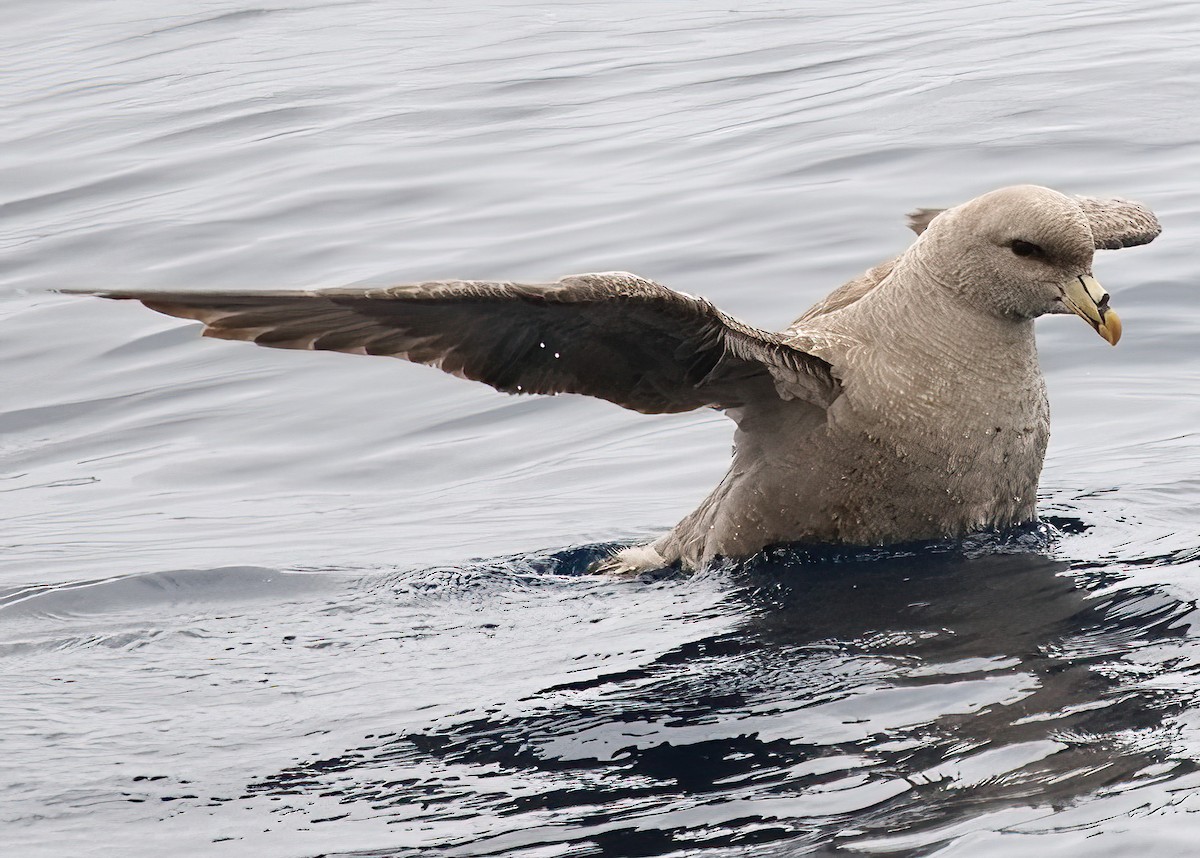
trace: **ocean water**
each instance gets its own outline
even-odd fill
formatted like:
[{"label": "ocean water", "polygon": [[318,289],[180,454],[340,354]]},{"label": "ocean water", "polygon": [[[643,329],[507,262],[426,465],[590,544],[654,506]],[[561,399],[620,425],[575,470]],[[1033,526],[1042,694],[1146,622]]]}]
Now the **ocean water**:
[{"label": "ocean water", "polygon": [[[1185,2],[789,3],[290,2],[250,8],[237,0],[7,0],[0,40],[0,517],[0,820],[7,856],[858,856],[1191,855],[1200,829],[1200,647],[1193,617],[1200,585],[1200,333],[1195,252],[1200,236],[1200,20]],[[725,470],[732,426],[717,413],[646,417],[578,397],[512,398],[402,361],[268,350],[199,338],[197,326],[131,305],[54,293],[55,288],[300,288],[465,277],[542,281],[578,271],[626,269],[698,295],[761,327],[780,328],[828,291],[907,245],[903,214],[1018,182],[1142,200],[1158,211],[1166,231],[1152,246],[1097,255],[1096,273],[1125,321],[1125,339],[1113,350],[1075,318],[1038,322],[1055,427],[1042,483],[1043,526],[960,543],[868,552],[775,551],[742,565],[616,581],[583,574],[600,550],[660,533],[693,507]]]}]

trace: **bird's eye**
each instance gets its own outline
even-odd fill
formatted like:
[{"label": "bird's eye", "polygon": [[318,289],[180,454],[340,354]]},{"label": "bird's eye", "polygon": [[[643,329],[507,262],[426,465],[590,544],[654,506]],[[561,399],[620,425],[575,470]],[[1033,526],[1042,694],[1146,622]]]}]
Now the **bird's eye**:
[{"label": "bird's eye", "polygon": [[1045,255],[1043,248],[1033,243],[1018,239],[1012,241],[1010,246],[1013,253],[1022,257],[1041,257]]}]

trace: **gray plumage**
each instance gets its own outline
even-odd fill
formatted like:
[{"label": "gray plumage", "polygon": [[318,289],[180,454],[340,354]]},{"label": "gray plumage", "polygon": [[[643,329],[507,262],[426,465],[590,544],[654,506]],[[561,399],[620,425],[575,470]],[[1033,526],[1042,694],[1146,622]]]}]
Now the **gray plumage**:
[{"label": "gray plumage", "polygon": [[719,556],[741,557],[775,543],[798,541],[870,545],[950,536],[1032,520],[1049,427],[1048,407],[1033,336],[1033,318],[1046,313],[1076,312],[1114,345],[1121,325],[1091,273],[1092,250],[1145,244],[1159,234],[1159,224],[1150,210],[1128,201],[1069,197],[1034,185],[998,190],[950,210],[922,209],[909,216],[918,239],[905,253],[839,288],[781,333],[763,331],[724,314],[707,302],[626,273],[576,275],[544,285],[470,281],[442,281],[379,289],[196,293],[117,290],[98,295],[139,300],[151,309],[205,323],[205,335],[282,348],[317,349],[400,357],[514,393],[582,393],[648,414],[708,407],[724,409],[737,423],[735,454],[727,475],[693,513],[657,542],[620,553],[609,567],[632,569],[675,563],[695,568]]}]

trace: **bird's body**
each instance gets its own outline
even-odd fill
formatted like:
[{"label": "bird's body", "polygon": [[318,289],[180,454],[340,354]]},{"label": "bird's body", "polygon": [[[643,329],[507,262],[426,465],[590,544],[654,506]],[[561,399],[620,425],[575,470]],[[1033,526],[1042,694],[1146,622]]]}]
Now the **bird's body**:
[{"label": "bird's body", "polygon": [[[718,556],[743,557],[767,545],[793,541],[873,545],[952,536],[1033,520],[1039,472],[1049,436],[1049,411],[1044,381],[1038,367],[1032,320],[1006,326],[938,300],[937,293],[911,283],[885,281],[849,306],[802,319],[790,329],[790,341],[828,362],[838,374],[842,394],[825,410],[801,400],[763,399],[733,412],[738,424],[731,470],[701,506],[654,546],[663,561],[699,566]],[[907,299],[897,306],[889,299],[892,291],[903,291]],[[910,372],[915,359],[923,371]]]},{"label": "bird's body", "polygon": [[1076,312],[1115,345],[1121,325],[1091,272],[1092,250],[1147,243],[1160,231],[1155,217],[1141,205],[1118,200],[1073,199],[1035,185],[1000,190],[943,213],[925,209],[911,217],[919,238],[903,255],[844,285],[779,334],[759,330],[719,312],[713,305],[627,273],[580,275],[545,285],[449,281],[373,290],[211,293],[101,292],[108,297],[137,299],[156,310],[205,322],[205,334],[277,347],[323,349],[404,357],[513,393],[584,392],[648,414],[717,407],[737,421],[734,457],[725,478],[696,509],[660,540],[616,554],[608,569],[639,569],[676,563],[694,569],[718,557],[742,557],[783,541],[874,545],[954,536],[1031,521],[1050,427],[1045,385],[1038,366],[1033,319],[1045,313]]}]

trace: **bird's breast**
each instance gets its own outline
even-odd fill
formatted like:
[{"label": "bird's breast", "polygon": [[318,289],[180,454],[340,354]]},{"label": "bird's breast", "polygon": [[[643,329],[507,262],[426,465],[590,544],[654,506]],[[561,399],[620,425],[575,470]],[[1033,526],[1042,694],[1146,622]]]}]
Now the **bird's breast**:
[{"label": "bird's breast", "polygon": [[967,377],[911,379],[871,391],[864,397],[850,385],[844,397],[830,411],[821,481],[839,522],[838,541],[874,543],[957,535],[987,527],[1001,527],[1033,518],[1038,482],[1049,434],[1049,416],[1044,383],[1039,372],[997,381]]}]

